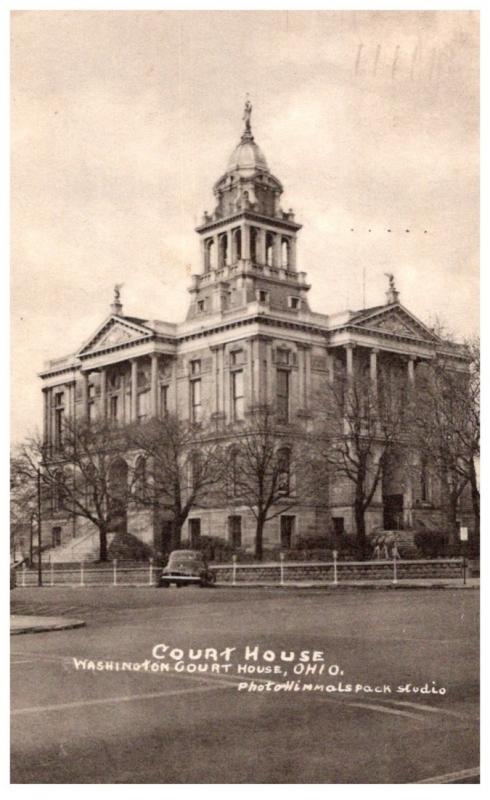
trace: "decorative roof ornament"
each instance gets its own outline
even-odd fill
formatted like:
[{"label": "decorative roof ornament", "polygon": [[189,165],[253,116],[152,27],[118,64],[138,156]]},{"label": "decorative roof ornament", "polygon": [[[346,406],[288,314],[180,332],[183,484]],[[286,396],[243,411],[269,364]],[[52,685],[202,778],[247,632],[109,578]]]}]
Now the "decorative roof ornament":
[{"label": "decorative roof ornament", "polygon": [[397,291],[395,284],[395,278],[393,273],[384,273],[388,279],[389,283],[389,287],[386,293],[386,304],[391,305],[391,304],[399,302],[399,291]]},{"label": "decorative roof ornament", "polygon": [[245,103],[244,110],[242,118],[245,124],[245,128],[242,136],[242,140],[253,140],[253,137],[251,127],[251,116],[253,107],[249,99],[249,96],[247,92],[247,98]]},{"label": "decorative roof ornament", "polygon": [[114,285],[114,295],[113,302],[111,305],[111,309],[112,313],[117,315],[122,316],[123,308],[121,301],[121,290],[124,285],[123,283],[119,283]]}]

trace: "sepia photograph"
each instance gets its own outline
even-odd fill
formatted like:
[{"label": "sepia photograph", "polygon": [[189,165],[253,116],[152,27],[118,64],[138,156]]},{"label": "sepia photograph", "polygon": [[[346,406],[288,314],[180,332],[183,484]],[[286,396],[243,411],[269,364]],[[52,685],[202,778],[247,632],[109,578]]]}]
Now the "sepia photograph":
[{"label": "sepia photograph", "polygon": [[479,12],[475,11],[190,10],[12,10],[10,17],[11,323],[10,518],[11,784],[480,784],[480,630]]}]

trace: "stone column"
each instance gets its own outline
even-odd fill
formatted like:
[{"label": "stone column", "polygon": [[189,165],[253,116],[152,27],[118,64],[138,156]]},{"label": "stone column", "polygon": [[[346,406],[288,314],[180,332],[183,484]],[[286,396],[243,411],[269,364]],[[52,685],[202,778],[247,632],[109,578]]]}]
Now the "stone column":
[{"label": "stone column", "polygon": [[306,397],[305,374],[305,348],[299,343],[297,353],[298,365],[297,363],[298,371],[298,392],[299,410],[303,410],[306,405]]},{"label": "stone column", "polygon": [[262,228],[258,228],[257,249],[257,253],[258,263],[262,265],[266,265],[266,231]]},{"label": "stone column", "polygon": [[100,374],[100,387],[99,410],[99,415],[100,419],[104,420],[107,414],[106,401],[106,384],[107,386],[106,377],[106,369],[101,367]]},{"label": "stone column", "polygon": [[213,366],[212,373],[213,371],[214,388],[212,396],[213,398],[213,402],[211,412],[213,414],[219,414],[220,407],[219,374],[219,346],[212,346],[210,347],[212,354]]},{"label": "stone column", "polygon": [[222,368],[221,377],[223,397],[222,413],[225,420],[230,419],[230,372],[225,363],[225,354],[224,347],[221,355],[222,361]]},{"label": "stone column", "polygon": [[159,357],[157,353],[151,353],[151,366],[150,403],[150,415],[155,418],[158,416],[158,375]]},{"label": "stone column", "polygon": [[241,255],[242,259],[246,260],[250,259],[250,229],[247,223],[241,223]]},{"label": "stone column", "polygon": [[414,388],[415,378],[415,356],[409,356],[408,361],[408,377],[410,388]]},{"label": "stone column", "polygon": [[281,240],[281,234],[276,233],[274,236],[274,243],[273,262],[273,266],[277,268],[282,267],[282,263]]},{"label": "stone column", "polygon": [[231,229],[226,232],[227,242],[227,256],[226,263],[229,267],[233,262],[232,243],[232,233]]},{"label": "stone column", "polygon": [[354,360],[353,355],[354,349],[354,345],[350,344],[345,345],[346,357],[346,372],[348,379],[352,379],[354,372]]},{"label": "stone column", "polygon": [[327,350],[327,359],[328,381],[331,387],[333,386],[335,377],[335,366],[334,353]]},{"label": "stone column", "polygon": [[130,418],[133,423],[137,420],[137,384],[138,366],[138,362],[136,358],[130,359],[131,367],[131,395],[130,414]]},{"label": "stone column", "polygon": [[213,237],[213,242],[214,264],[210,262],[210,269],[217,269],[219,266],[219,238],[216,233]]},{"label": "stone column", "polygon": [[88,418],[88,412],[89,390],[89,373],[86,371],[82,371],[81,375],[82,379],[82,417],[86,419]]},{"label": "stone column", "polygon": [[288,269],[295,271],[296,269],[296,239],[293,235],[289,240],[289,262]]},{"label": "stone column", "polygon": [[49,428],[49,411],[50,391],[47,387],[42,389],[43,395],[43,442],[46,446],[50,443]]},{"label": "stone column", "polygon": [[379,350],[375,348],[370,351],[370,376],[373,393],[377,395],[378,384],[377,379],[377,358]]}]

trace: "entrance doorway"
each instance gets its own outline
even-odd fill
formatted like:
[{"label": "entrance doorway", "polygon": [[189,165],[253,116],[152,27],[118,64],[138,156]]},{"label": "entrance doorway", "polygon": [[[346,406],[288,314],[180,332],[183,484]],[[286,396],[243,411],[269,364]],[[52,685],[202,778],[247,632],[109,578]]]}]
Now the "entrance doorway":
[{"label": "entrance doorway", "polygon": [[280,521],[281,548],[286,549],[290,549],[292,545],[292,538],[294,531],[295,516],[288,516],[284,515],[286,516],[281,516]]},{"label": "entrance doorway", "polygon": [[392,494],[383,496],[383,526],[385,530],[401,530],[403,527],[403,494]]}]

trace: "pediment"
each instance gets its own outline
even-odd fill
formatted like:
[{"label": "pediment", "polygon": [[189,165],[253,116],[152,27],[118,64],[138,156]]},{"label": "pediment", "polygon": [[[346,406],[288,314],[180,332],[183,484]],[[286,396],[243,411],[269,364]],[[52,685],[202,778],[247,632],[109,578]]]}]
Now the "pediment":
[{"label": "pediment", "polygon": [[151,336],[151,331],[145,327],[127,322],[122,319],[112,317],[103,324],[81,348],[79,355],[95,352],[130,342],[136,342]]},{"label": "pediment", "polygon": [[378,331],[391,334],[403,336],[407,336],[430,342],[435,342],[439,341],[438,337],[427,327],[422,322],[401,306],[396,306],[385,309],[359,318],[355,321],[356,327],[366,328],[372,331]]}]

